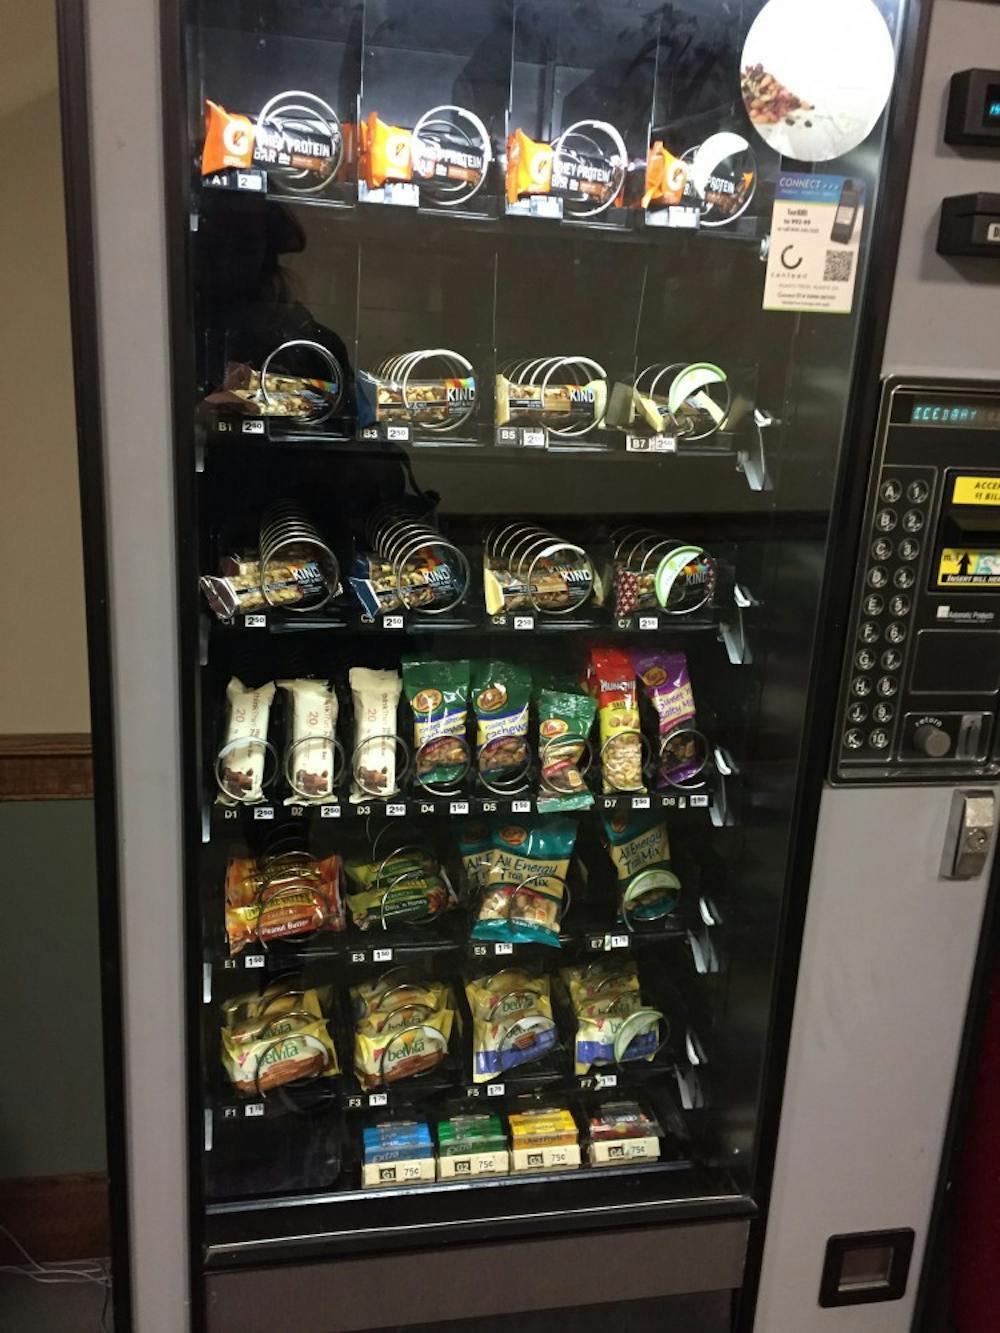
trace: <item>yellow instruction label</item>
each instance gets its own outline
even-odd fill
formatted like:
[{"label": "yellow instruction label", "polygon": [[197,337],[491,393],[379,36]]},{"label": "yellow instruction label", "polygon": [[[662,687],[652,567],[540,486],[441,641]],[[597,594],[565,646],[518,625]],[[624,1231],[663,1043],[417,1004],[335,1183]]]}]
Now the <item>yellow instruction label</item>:
[{"label": "yellow instruction label", "polygon": [[946,549],[941,551],[938,569],[937,587],[1000,587],[1000,550],[979,551],[964,549]]},{"label": "yellow instruction label", "polygon": [[962,476],[955,479],[953,495],[953,503],[961,505],[979,505],[1000,506],[1000,476]]}]

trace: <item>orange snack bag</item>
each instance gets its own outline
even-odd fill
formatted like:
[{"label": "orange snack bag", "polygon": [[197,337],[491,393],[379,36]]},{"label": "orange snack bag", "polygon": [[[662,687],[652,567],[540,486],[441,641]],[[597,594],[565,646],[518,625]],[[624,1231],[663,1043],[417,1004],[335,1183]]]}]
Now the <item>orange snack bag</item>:
[{"label": "orange snack bag", "polygon": [[384,123],[373,111],[366,121],[361,123],[361,176],[372,190],[382,186],[388,181],[411,181],[413,172],[412,151],[412,136],[409,130]]},{"label": "orange snack bag", "polygon": [[224,108],[209,100],[205,101],[205,137],[201,167],[202,174],[207,176],[228,168],[250,168],[252,161],[255,129],[252,122],[245,116],[228,113]]},{"label": "orange snack bag", "polygon": [[545,195],[550,193],[554,154],[551,145],[531,139],[519,129],[507,139],[506,195],[508,204],[515,204],[519,198],[528,195]]},{"label": "orange snack bag", "polygon": [[647,161],[645,189],[642,199],[642,208],[648,208],[652,202],[669,205],[680,204],[688,176],[688,166],[669,152],[661,141],[656,141],[651,147]]}]

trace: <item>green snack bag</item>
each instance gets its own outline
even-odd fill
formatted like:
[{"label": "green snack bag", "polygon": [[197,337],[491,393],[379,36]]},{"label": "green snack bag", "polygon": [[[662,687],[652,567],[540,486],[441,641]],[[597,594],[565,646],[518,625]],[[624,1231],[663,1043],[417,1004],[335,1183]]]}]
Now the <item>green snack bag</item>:
[{"label": "green snack bag", "polygon": [[584,809],[593,805],[593,795],[588,789],[580,765],[587,752],[587,742],[596,714],[596,701],[588,695],[552,690],[542,690],[538,699],[539,760],[541,772],[541,787],[538,803],[539,812]]},{"label": "green snack bag", "polygon": [[519,790],[530,764],[528,741],[531,674],[526,668],[500,662],[483,662],[474,664],[472,675],[472,698],[477,720],[476,748],[480,775],[488,789],[502,791]]},{"label": "green snack bag", "polygon": [[619,887],[619,917],[628,924],[661,922],[672,914],[678,904],[682,885],[672,870],[669,839],[665,822],[654,811],[630,815],[616,812],[603,819],[608,851],[616,869]]},{"label": "green snack bag", "polygon": [[403,686],[413,712],[415,767],[417,781],[428,790],[453,790],[461,781],[470,767],[470,754],[466,736],[470,674],[470,662],[436,662],[404,657],[402,661]]},{"label": "green snack bag", "polygon": [[484,888],[477,921],[472,932],[473,939],[498,940],[525,943],[543,943],[559,948],[559,929],[565,901],[565,887],[576,836],[576,825],[573,820],[557,817],[499,822],[493,828],[493,849],[487,859],[483,878]]}]

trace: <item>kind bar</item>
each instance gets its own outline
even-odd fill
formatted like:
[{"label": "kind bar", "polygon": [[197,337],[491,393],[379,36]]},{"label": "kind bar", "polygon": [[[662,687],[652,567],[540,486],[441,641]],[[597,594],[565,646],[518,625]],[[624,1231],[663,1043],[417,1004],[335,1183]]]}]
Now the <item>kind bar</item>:
[{"label": "kind bar", "polygon": [[220,620],[231,621],[235,616],[270,610],[282,605],[293,605],[306,600],[318,599],[326,587],[326,581],[318,563],[314,559],[270,562],[268,590],[271,599],[269,604],[263,593],[260,566],[256,561],[237,562],[242,573],[202,576],[199,581],[201,589],[213,611]]},{"label": "kind bar", "polygon": [[277,687],[287,692],[291,707],[291,741],[288,753],[291,761],[288,776],[294,794],[286,800],[286,804],[320,803],[334,796],[337,765],[334,743],[338,714],[338,701],[333,687],[328,682],[305,679],[277,681]]},{"label": "kind bar", "polygon": [[378,423],[406,423],[418,426],[441,427],[458,418],[467,419],[476,400],[476,382],[473,376],[421,380],[411,379],[405,384],[383,380],[365,371],[360,371],[356,380],[359,420],[362,427]]},{"label": "kind bar", "polygon": [[[670,746],[670,735],[675,732],[689,733],[695,722],[695,706],[686,657],[683,652],[671,653],[638,651],[633,659],[636,672],[642,680],[647,695],[657,714],[661,761],[657,785],[662,788],[689,780],[704,767],[704,755],[699,763],[697,753],[682,744],[676,750]],[[677,739],[684,741],[683,733]]]},{"label": "kind bar", "polygon": [[345,868],[351,887],[346,898],[355,924],[362,930],[433,920],[455,904],[455,898],[445,873],[431,854],[420,849],[407,847],[386,858],[375,861],[348,861]]},{"label": "kind bar", "polygon": [[250,417],[308,418],[325,411],[339,402],[341,385],[327,380],[269,373],[266,380],[267,398],[263,394],[260,372],[245,363],[234,363],[227,365],[222,387],[205,398],[205,406]]},{"label": "kind bar", "polygon": [[547,978],[522,976],[512,969],[494,976],[471,981],[466,985],[466,994],[473,1017],[473,1082],[486,1082],[522,1065],[541,1059],[554,1049],[557,1043],[557,1033],[553,1018]]},{"label": "kind bar", "polygon": [[523,667],[498,662],[476,663],[472,671],[473,704],[477,720],[476,745],[479,771],[487,786],[506,786],[526,775],[530,758],[528,746],[529,704],[531,689],[531,674]]},{"label": "kind bar", "polygon": [[477,920],[472,932],[473,939],[547,944],[559,948],[559,926],[565,903],[566,881],[576,839],[576,823],[569,818],[551,817],[498,824],[493,831],[493,847],[487,858],[482,880],[484,887]]},{"label": "kind bar", "polygon": [[589,808],[593,803],[593,797],[587,788],[581,765],[587,752],[589,734],[592,728],[596,712],[596,703],[590,696],[553,690],[541,690],[538,700],[539,748],[542,789],[538,802],[539,812]]},{"label": "kind bar", "polygon": [[291,865],[269,862],[263,865],[249,858],[233,858],[228,862],[225,889],[225,919],[230,955],[235,956],[255,944],[268,945],[276,941],[312,935],[318,931],[341,932],[346,926],[342,894],[342,865],[340,856],[330,856],[320,861],[298,857]]},{"label": "kind bar", "polygon": [[343,150],[342,137],[320,132],[317,125],[309,124],[308,129],[292,128],[231,113],[212,101],[205,100],[205,137],[201,167],[202,176],[210,176],[224,170],[258,168],[269,170],[306,172],[315,177],[316,184],[333,178]]},{"label": "kind bar", "polygon": [[354,707],[355,741],[353,768],[354,781],[351,801],[357,802],[373,797],[389,797],[397,791],[396,758],[397,708],[402,686],[397,672],[354,667],[349,671],[349,680]]},{"label": "kind bar", "polygon": [[604,793],[643,791],[643,751],[635,673],[629,654],[615,647],[596,647],[591,652],[589,682],[597,698]]},{"label": "kind bar", "polygon": [[275,687],[271,682],[257,688],[249,688],[234,676],[227,687],[226,695],[228,710],[227,726],[216,770],[223,793],[219,798],[223,804],[252,803],[263,799],[263,783],[267,758],[267,741],[270,713]]},{"label": "kind bar", "polygon": [[433,662],[405,657],[402,662],[403,685],[413,713],[415,766],[417,780],[428,789],[455,787],[470,767],[469,748],[466,739],[470,670],[469,662]]},{"label": "kind bar", "polygon": [[619,888],[619,916],[634,925],[661,921],[672,914],[680,900],[681,882],[671,869],[670,846],[666,826],[661,817],[652,812],[634,812],[629,815],[616,812],[604,820],[605,836],[609,853],[617,873]]},{"label": "kind bar", "polygon": [[576,384],[550,383],[546,385],[513,383],[502,375],[497,375],[495,406],[497,425],[547,425],[560,428],[576,424],[585,419],[595,425],[604,418],[608,399],[607,380],[601,379]]},{"label": "kind bar", "polygon": [[426,1022],[373,1035],[360,1031],[355,1034],[354,1063],[355,1074],[361,1087],[367,1090],[428,1073],[439,1065],[447,1055],[454,1015],[453,1010],[445,1008],[439,1011]]},{"label": "kind bar", "polygon": [[361,554],[355,557],[348,581],[364,612],[372,617],[401,609],[417,611],[444,603],[453,604],[462,590],[458,573],[443,556],[448,547],[429,542],[418,554],[409,558],[402,573],[403,597],[400,596],[400,581],[392,565],[371,554]]},{"label": "kind bar", "polygon": [[255,1040],[238,1042],[230,1031],[224,1030],[222,1036],[222,1059],[228,1076],[236,1092],[243,1096],[262,1096],[278,1087],[308,1079],[333,1077],[340,1072],[335,1048],[324,1020],[292,1013],[277,1019],[262,1028]]}]

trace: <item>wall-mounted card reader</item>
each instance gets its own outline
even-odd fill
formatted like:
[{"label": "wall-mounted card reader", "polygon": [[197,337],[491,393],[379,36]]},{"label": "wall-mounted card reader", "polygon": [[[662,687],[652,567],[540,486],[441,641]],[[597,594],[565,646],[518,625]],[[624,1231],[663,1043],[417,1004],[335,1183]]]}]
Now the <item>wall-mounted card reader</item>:
[{"label": "wall-mounted card reader", "polygon": [[977,193],[943,199],[937,247],[941,255],[1000,258],[1000,193]]},{"label": "wall-mounted card reader", "polygon": [[953,75],[951,83],[944,141],[953,146],[1000,147],[1000,70],[970,69]]}]

